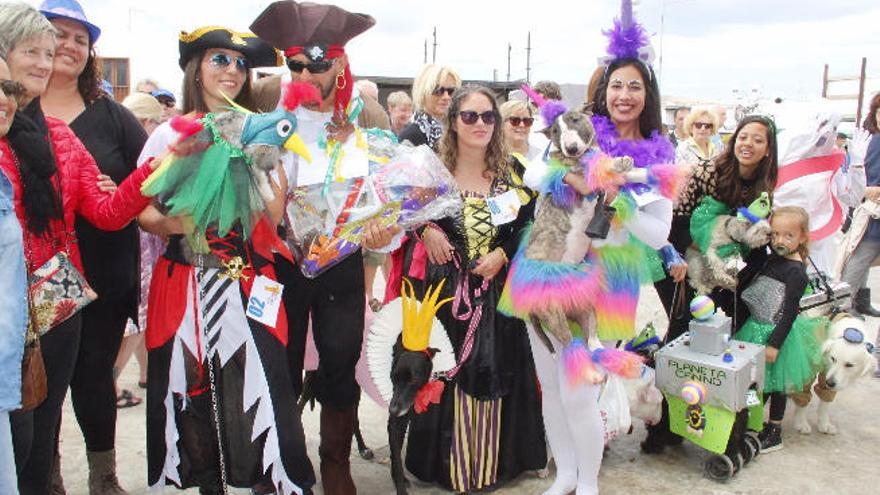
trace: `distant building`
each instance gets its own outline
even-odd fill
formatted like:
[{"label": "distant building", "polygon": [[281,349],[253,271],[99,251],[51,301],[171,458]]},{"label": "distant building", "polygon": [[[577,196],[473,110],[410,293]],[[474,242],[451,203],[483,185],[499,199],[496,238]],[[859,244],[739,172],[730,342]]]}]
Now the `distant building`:
[{"label": "distant building", "polygon": [[98,57],[98,65],[102,72],[102,78],[111,84],[112,88],[112,94],[115,100],[120,102],[131,93],[130,68],[130,62],[129,58]]}]

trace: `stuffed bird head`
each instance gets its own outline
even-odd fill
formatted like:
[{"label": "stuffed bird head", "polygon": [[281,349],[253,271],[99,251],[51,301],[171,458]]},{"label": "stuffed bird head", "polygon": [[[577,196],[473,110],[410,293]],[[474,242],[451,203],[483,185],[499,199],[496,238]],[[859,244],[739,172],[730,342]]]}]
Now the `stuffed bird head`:
[{"label": "stuffed bird head", "polygon": [[243,151],[256,167],[262,170],[272,170],[277,164],[280,157],[281,149],[289,150],[301,156],[309,162],[311,159],[304,143],[296,132],[297,120],[293,112],[301,104],[308,101],[320,102],[320,95],[314,86],[302,83],[291,83],[287,85],[281,107],[269,113],[261,114],[247,113],[241,129],[239,140]]}]

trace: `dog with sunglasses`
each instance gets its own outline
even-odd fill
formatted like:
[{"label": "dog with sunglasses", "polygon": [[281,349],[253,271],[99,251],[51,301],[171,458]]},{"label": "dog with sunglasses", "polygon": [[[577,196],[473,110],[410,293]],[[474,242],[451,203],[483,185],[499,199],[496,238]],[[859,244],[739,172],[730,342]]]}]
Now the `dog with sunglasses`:
[{"label": "dog with sunglasses", "polygon": [[827,337],[821,346],[823,361],[822,369],[812,383],[808,383],[801,392],[788,394],[797,407],[794,421],[796,430],[803,434],[809,434],[813,431],[806,417],[807,407],[811,401],[813,393],[819,398],[817,413],[817,429],[822,433],[832,435],[837,433],[837,427],[830,421],[830,406],[838,392],[849,387],[860,378],[867,375],[874,368],[873,346],[865,340],[866,331],[865,321],[845,313],[839,313],[832,318]]}]

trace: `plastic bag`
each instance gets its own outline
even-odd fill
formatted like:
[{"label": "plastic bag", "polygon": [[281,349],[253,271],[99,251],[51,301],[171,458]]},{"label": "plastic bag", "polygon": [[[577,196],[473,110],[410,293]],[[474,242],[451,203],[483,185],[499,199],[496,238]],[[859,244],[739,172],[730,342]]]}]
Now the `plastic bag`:
[{"label": "plastic bag", "polygon": [[[451,215],[462,207],[462,201],[453,177],[435,154],[426,146],[415,147],[397,146],[391,156],[377,156],[371,144],[370,153],[370,174],[365,177],[347,179],[343,181],[295,188],[288,204],[288,218],[291,228],[291,244],[295,245],[301,270],[306,277],[313,278],[359,249],[366,223],[375,218],[383,228],[398,224],[402,230],[411,230],[429,221]],[[386,250],[393,250],[393,245]]]},{"label": "plastic bag", "polygon": [[598,401],[600,414],[603,422],[604,434],[604,441],[606,445],[620,434],[628,432],[632,423],[629,407],[629,402],[626,389],[623,383],[623,379],[616,375],[612,374],[608,374],[607,379],[600,394]]}]

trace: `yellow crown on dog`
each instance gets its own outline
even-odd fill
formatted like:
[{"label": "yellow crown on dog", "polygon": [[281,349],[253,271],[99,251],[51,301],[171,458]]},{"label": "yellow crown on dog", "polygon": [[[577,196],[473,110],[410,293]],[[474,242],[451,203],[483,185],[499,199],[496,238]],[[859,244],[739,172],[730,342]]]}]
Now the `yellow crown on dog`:
[{"label": "yellow crown on dog", "polygon": [[402,279],[401,296],[403,318],[402,341],[404,348],[411,351],[425,351],[428,347],[433,319],[438,309],[444,304],[454,299],[452,297],[437,301],[446,279],[442,280],[436,288],[429,287],[421,304],[416,300],[412,283],[406,279]]}]

